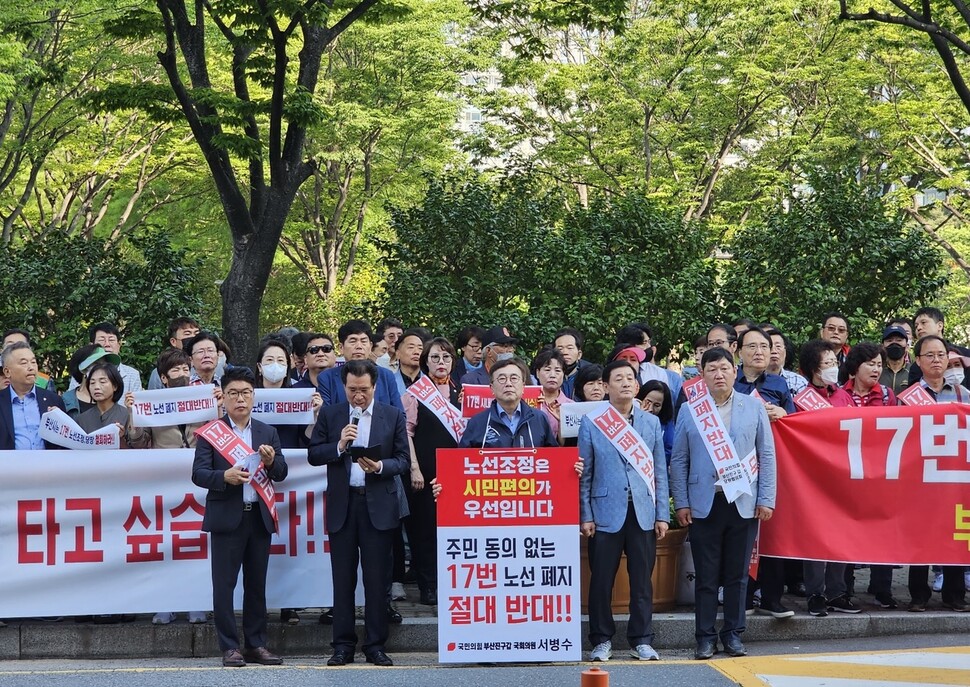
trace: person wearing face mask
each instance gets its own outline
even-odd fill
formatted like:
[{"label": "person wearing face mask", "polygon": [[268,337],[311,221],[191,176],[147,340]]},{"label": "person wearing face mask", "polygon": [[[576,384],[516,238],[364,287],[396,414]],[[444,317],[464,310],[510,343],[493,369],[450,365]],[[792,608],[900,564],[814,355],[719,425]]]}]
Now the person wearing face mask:
[{"label": "person wearing face mask", "polygon": [[880,384],[891,389],[896,395],[909,385],[909,379],[912,362],[908,355],[909,338],[906,332],[901,326],[892,325],[885,328],[882,338],[882,344],[886,354],[886,362],[879,379]]},{"label": "person wearing face mask", "polygon": [[854,405],[853,401],[847,392],[838,385],[839,367],[836,353],[831,343],[821,339],[814,339],[803,345],[800,352],[799,367],[809,381],[810,386],[834,407],[846,407]]},{"label": "person wearing face mask", "polygon": [[[274,337],[265,341],[258,351],[257,357],[256,388],[278,389],[291,387],[291,358],[289,349],[284,340]],[[315,420],[304,428],[297,425],[273,425],[279,436],[283,448],[301,448],[308,444]],[[319,392],[315,392],[313,398],[313,406],[315,417],[322,403]]]},{"label": "person wearing face mask", "polygon": [[515,350],[518,340],[510,334],[508,328],[501,326],[494,326],[485,332],[482,338],[482,367],[472,370],[462,377],[460,381],[460,385],[490,385],[490,372],[493,366],[498,362],[511,359],[515,356]]}]

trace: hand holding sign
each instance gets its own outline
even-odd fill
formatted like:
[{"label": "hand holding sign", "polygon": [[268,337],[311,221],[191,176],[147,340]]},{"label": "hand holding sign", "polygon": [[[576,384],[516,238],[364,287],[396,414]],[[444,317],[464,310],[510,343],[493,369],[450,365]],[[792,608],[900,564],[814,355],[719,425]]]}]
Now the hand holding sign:
[{"label": "hand holding sign", "polygon": [[249,471],[245,469],[245,462],[241,462],[224,471],[224,481],[228,484],[236,486],[250,482],[250,475]]},{"label": "hand holding sign", "polygon": [[264,444],[259,446],[258,450],[261,461],[266,468],[268,468],[272,466],[275,460],[275,449],[270,445]]}]

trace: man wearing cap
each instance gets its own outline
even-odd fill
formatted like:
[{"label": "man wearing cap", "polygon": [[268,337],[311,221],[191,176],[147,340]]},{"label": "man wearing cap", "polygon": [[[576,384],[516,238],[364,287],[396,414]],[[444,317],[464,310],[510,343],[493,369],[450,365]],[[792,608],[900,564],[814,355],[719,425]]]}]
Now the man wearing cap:
[{"label": "man wearing cap", "polygon": [[41,416],[53,406],[65,410],[62,399],[55,393],[35,386],[38,369],[36,358],[28,343],[17,341],[2,350],[2,373],[9,379],[10,385],[8,389],[0,390],[0,450],[41,450],[46,448],[46,444],[39,436]]},{"label": "man wearing cap", "polygon": [[500,326],[495,326],[486,331],[482,339],[483,366],[462,376],[461,385],[490,385],[490,376],[489,372],[494,364],[499,361],[513,358],[518,340],[511,335],[506,327]]},{"label": "man wearing cap", "polygon": [[879,384],[891,389],[896,396],[909,385],[910,370],[912,363],[908,355],[909,345],[909,338],[905,330],[901,326],[892,325],[885,328],[882,337],[882,344],[886,352],[887,362],[881,373]]}]

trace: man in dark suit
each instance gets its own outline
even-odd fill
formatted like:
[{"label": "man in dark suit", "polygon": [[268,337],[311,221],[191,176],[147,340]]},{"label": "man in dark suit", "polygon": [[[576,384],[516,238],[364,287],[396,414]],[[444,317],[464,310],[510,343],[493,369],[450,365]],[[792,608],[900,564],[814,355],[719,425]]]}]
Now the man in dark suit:
[{"label": "man in dark suit", "polygon": [[56,393],[35,386],[38,373],[38,366],[34,353],[26,342],[14,342],[2,351],[3,374],[10,380],[9,389],[0,389],[0,450],[41,450],[47,447],[39,435],[41,416],[53,406],[64,411],[64,404]]},{"label": "man in dark suit", "polygon": [[[365,598],[365,637],[362,647],[367,661],[382,666],[394,665],[384,650],[388,635],[386,599],[391,580],[393,537],[402,515],[396,475],[405,475],[410,468],[410,455],[404,414],[398,408],[374,401],[379,372],[376,365],[368,360],[349,360],[340,370],[344,393],[349,401],[321,408],[307,452],[310,465],[326,465],[328,477],[326,517],[330,542],[334,597],[333,612],[333,655],[327,662],[331,667],[353,663],[357,639],[355,628],[354,599],[359,559],[362,570]],[[374,460],[363,457],[353,460],[351,446],[380,446],[380,459]]]},{"label": "man in dark suit", "polygon": [[[203,436],[198,437],[192,475],[193,483],[208,490],[202,530],[210,532],[214,619],[224,667],[241,667],[248,661],[265,665],[279,665],[283,660],[268,651],[265,588],[271,538],[276,528],[272,512],[250,481],[251,474],[241,463],[230,466],[231,459],[224,458]],[[263,469],[272,481],[282,481],[288,472],[277,432],[273,427],[251,418],[255,377],[249,368],[229,368],[222,377],[221,383],[227,415],[217,422],[222,423],[258,455]],[[240,653],[233,603],[233,595],[241,566],[243,571],[244,598],[243,603],[243,628],[246,650]]]}]

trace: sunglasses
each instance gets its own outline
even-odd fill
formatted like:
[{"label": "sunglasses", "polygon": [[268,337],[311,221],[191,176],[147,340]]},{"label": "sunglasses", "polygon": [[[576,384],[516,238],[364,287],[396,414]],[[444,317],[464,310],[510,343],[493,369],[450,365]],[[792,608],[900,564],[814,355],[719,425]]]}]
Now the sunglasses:
[{"label": "sunglasses", "polygon": [[321,352],[326,353],[331,353],[334,349],[333,345],[326,344],[328,345],[321,345],[311,346],[307,348],[307,353],[314,355]]}]

